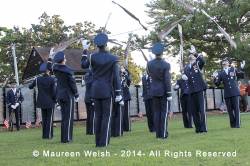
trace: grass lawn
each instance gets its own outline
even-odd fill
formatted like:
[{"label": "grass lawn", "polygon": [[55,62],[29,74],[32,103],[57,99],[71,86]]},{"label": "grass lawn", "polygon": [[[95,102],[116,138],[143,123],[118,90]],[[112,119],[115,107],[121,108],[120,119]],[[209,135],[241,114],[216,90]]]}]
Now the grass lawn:
[{"label": "grass lawn", "polygon": [[[208,119],[208,134],[195,134],[194,129],[184,129],[182,123],[181,117],[179,115],[169,122],[169,138],[166,140],[156,139],[154,134],[148,132],[145,120],[140,120],[132,123],[132,132],[128,133],[124,133],[124,137],[112,138],[110,144],[107,148],[95,148],[94,140],[94,136],[89,136],[85,135],[85,128],[83,122],[79,122],[74,128],[74,141],[70,144],[60,144],[60,127],[55,128],[54,136],[53,140],[41,140],[41,129],[24,129],[19,132],[0,132],[0,166],[10,165],[14,166],[19,165],[37,166],[64,165],[94,165],[109,165],[119,166],[126,165],[150,165],[154,166],[163,165],[177,166],[179,165],[196,166],[219,165],[217,166],[236,165],[244,166],[250,164],[250,114],[241,115],[242,128],[238,129],[233,129],[229,128],[228,114],[220,115],[209,114]],[[232,152],[236,151],[236,157],[200,157],[195,155],[198,150],[205,152]],[[43,150],[47,151],[62,152],[80,152],[80,156],[74,157],[47,157],[43,156]],[[106,151],[110,153],[112,157],[86,157],[84,152],[91,151],[97,152]],[[40,156],[36,157],[32,156],[33,150],[39,150]],[[153,156],[154,151],[160,151],[160,156]]]}]

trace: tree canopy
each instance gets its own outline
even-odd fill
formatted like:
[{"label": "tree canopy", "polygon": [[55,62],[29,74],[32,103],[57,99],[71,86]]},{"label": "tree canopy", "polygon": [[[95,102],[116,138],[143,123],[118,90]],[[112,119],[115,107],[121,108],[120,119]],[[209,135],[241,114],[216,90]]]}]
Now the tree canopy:
[{"label": "tree canopy", "polygon": [[[10,46],[12,43],[16,43],[16,51],[19,73],[21,77],[25,67],[32,47],[52,47],[59,43],[81,35],[82,36],[89,38],[99,32],[104,28],[100,27],[96,27],[94,23],[86,21],[77,23],[73,25],[66,25],[59,15],[50,16],[46,13],[43,13],[39,18],[39,24],[31,24],[31,28],[27,28],[13,27],[12,29],[4,27],[0,27],[0,66],[1,64],[0,73],[0,83],[6,82],[6,79],[14,80],[14,72],[13,59]],[[133,63],[131,57],[129,60],[129,69],[130,69],[135,82],[133,83],[139,83],[139,75],[134,73],[138,73],[138,69],[134,63]],[[75,43],[70,46],[72,48],[82,48],[81,43]],[[121,47],[118,56],[121,56],[123,51]]]},{"label": "tree canopy", "polygon": [[[250,76],[250,65],[248,65],[250,61],[250,55],[249,57],[250,49],[250,0],[238,0],[230,1],[232,0],[222,1],[214,0],[200,1],[186,0],[187,3],[194,6],[199,9],[203,9],[216,20],[216,22],[237,42],[237,49],[232,48],[218,29],[216,24],[212,22],[203,14],[199,12],[195,12],[194,16],[190,19],[186,21],[182,21],[181,24],[183,28],[184,50],[187,50],[191,44],[196,46],[198,52],[206,52],[206,60],[207,64],[205,68],[208,79],[213,71],[220,68],[219,60],[223,57],[227,55],[234,59],[239,61],[246,60],[246,74]],[[148,15],[154,20],[150,23],[155,26],[154,31],[151,32],[147,39],[152,42],[159,41],[157,34],[173,22],[189,14],[182,6],[172,0],[154,0],[147,4],[148,10]],[[176,56],[179,50],[179,36],[178,31],[176,28],[164,41],[174,48],[170,56]]]},{"label": "tree canopy", "polygon": [[[233,38],[237,45],[237,49],[232,48],[226,39],[218,29],[217,25],[200,12],[196,10],[191,18],[180,23],[183,29],[184,49],[187,50],[191,45],[195,45],[198,52],[203,52],[206,58],[205,75],[208,80],[214,70],[220,69],[220,59],[227,55],[237,61],[247,60],[245,70],[247,76],[250,76],[250,58],[249,54],[250,50],[250,5],[249,0],[183,0],[187,3],[198,9],[203,9]],[[4,82],[7,78],[14,79],[13,64],[10,47],[11,43],[15,43],[19,71],[21,76],[27,62],[32,46],[51,47],[56,44],[74,37],[82,35],[89,38],[98,32],[102,31],[104,27],[97,27],[94,23],[86,21],[77,23],[73,25],[66,25],[59,15],[50,16],[44,12],[39,18],[39,24],[31,24],[31,28],[15,27],[12,28],[0,27],[0,83]],[[153,0],[146,5],[149,9],[145,12],[152,20],[149,24],[155,28],[147,36],[139,36],[134,33],[131,42],[133,46],[132,50],[138,48],[149,48],[148,45],[160,40],[157,35],[172,23],[190,14],[182,5],[178,4],[178,0]],[[164,40],[167,46],[165,54],[169,56],[178,56],[180,40],[177,28],[175,28]],[[134,84],[140,83],[140,75],[143,69],[139,67],[129,57],[129,69],[132,75]],[[119,56],[122,62],[124,59],[124,48],[115,46],[111,48],[111,52]],[[77,48],[81,48],[80,43],[74,43],[69,47]],[[188,52],[184,50],[184,58],[185,63]]]}]

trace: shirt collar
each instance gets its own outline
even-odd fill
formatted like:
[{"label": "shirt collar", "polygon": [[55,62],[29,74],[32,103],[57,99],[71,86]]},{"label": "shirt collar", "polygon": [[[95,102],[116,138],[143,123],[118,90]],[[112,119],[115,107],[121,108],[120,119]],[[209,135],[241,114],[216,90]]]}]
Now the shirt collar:
[{"label": "shirt collar", "polygon": [[15,94],[16,92],[16,88],[12,88],[12,90]]}]

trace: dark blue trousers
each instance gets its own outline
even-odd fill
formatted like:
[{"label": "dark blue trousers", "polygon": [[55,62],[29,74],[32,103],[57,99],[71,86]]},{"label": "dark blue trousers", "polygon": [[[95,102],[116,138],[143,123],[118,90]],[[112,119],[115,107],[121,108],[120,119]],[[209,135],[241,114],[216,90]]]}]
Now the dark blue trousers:
[{"label": "dark blue trousers", "polygon": [[180,99],[182,111],[183,123],[185,128],[192,128],[192,120],[193,122],[191,107],[191,100],[190,95],[184,94],[183,94]]},{"label": "dark blue trousers", "polygon": [[168,137],[168,129],[167,131],[168,123],[168,111],[169,107],[168,104],[166,97],[153,97],[153,104],[154,118],[154,122],[156,133],[156,138],[163,138],[163,139]]},{"label": "dark blue trousers", "polygon": [[240,117],[239,100],[239,96],[233,96],[235,97],[230,97],[225,99],[226,104],[228,113],[229,114],[230,124],[231,128],[240,128]]},{"label": "dark blue trousers", "polygon": [[64,143],[71,142],[72,140],[73,130],[73,126],[74,110],[74,106],[75,102],[74,101],[74,97],[70,97],[72,98],[69,101],[65,102],[60,102],[62,118],[61,123],[61,142]]},{"label": "dark blue trousers", "polygon": [[15,114],[16,125],[16,129],[19,130],[20,130],[20,106],[15,109],[11,109],[13,108],[9,107],[9,126],[11,131],[13,131],[13,126],[14,122],[13,124],[14,116]]},{"label": "dark blue trousers", "polygon": [[196,133],[207,132],[207,122],[206,117],[205,104],[204,91],[199,91],[201,92],[192,93],[191,96],[191,106],[193,117],[194,122],[196,130]]},{"label": "dark blue trousers", "polygon": [[148,128],[150,132],[155,132],[154,119],[153,104],[153,100],[151,99],[146,99],[148,100],[144,100],[145,107],[147,119]]},{"label": "dark blue trousers", "polygon": [[92,102],[87,102],[85,103],[86,107],[87,114],[86,125],[86,134],[89,135],[93,135],[95,133],[94,128],[95,120],[95,116],[94,107]]},{"label": "dark blue trousers", "polygon": [[123,113],[123,130],[126,131],[131,131],[131,127],[130,112],[130,102],[129,100],[125,100],[124,102]]},{"label": "dark blue trousers", "polygon": [[49,139],[53,138],[53,122],[54,112],[54,108],[49,108],[45,109],[41,109],[42,113],[42,129],[43,127],[42,138],[45,139]]},{"label": "dark blue trousers", "polygon": [[114,101],[112,115],[111,135],[112,137],[116,137],[124,135],[123,134],[123,109],[121,105],[119,103],[115,102]]},{"label": "dark blue trousers", "polygon": [[103,147],[108,145],[110,140],[111,122],[112,110],[113,105],[112,98],[107,98],[105,99],[95,99],[94,102],[95,120],[95,135],[96,147]]}]

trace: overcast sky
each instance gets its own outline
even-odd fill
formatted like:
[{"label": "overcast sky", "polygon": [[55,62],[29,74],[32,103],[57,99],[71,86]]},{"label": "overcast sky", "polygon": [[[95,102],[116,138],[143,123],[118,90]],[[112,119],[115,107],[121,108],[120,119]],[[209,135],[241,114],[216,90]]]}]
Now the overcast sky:
[{"label": "overcast sky", "polygon": [[[135,29],[141,28],[141,26],[133,19],[128,15],[120,8],[112,3],[112,0],[5,0],[1,1],[0,20],[0,26],[4,26],[11,27],[15,26],[24,27],[32,27],[30,26],[33,22],[38,24],[38,17],[44,12],[51,16],[54,15],[60,15],[67,25],[71,25],[77,22],[91,21],[98,26],[104,26],[108,17],[109,13],[111,13],[111,15],[107,28],[114,35],[125,32]],[[150,0],[116,0],[117,3],[119,3],[129,10],[134,14],[141,20],[143,24],[147,25],[149,18],[145,12],[147,9],[145,6],[146,3],[150,2]],[[136,31],[142,34],[144,30]],[[121,35],[117,35],[117,39],[121,37]],[[127,37],[127,34],[122,35]]]},{"label": "overcast sky", "polygon": [[[142,35],[149,33],[142,29],[138,22],[133,19],[128,15],[120,8],[112,3],[112,0],[5,0],[1,1],[0,20],[0,26],[5,26],[10,28],[16,26],[30,28],[32,23],[38,24],[38,17],[44,12],[51,16],[54,15],[60,15],[63,20],[64,20],[66,25],[72,25],[78,22],[90,21],[98,26],[104,26],[108,17],[109,13],[111,13],[111,16],[107,26],[107,28],[111,33],[110,37],[120,40],[126,40],[129,33],[124,33],[132,30],[139,29],[141,30],[133,32]],[[147,26],[150,19],[145,12],[148,8],[144,5],[152,0],[114,0],[119,3],[130,11],[139,18],[144,25]],[[137,53],[133,53],[133,56],[136,63],[143,66],[146,64],[139,52]],[[174,62],[173,65],[177,65]],[[148,54],[147,52],[144,53]]]}]

